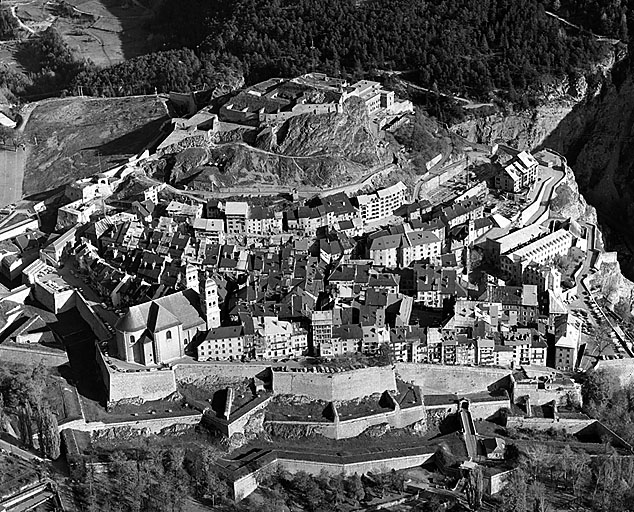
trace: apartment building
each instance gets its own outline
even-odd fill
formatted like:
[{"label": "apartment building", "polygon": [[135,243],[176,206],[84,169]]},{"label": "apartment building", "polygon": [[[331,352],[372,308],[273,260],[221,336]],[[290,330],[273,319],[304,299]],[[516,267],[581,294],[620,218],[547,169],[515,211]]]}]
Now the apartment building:
[{"label": "apartment building", "polygon": [[395,211],[405,203],[407,187],[401,182],[387,188],[378,190],[371,194],[364,194],[357,197],[360,211],[360,215],[364,222],[373,222],[393,215]]},{"label": "apartment building", "polygon": [[513,251],[506,254],[501,257],[501,269],[515,282],[521,282],[522,276],[526,267],[531,263],[545,263],[552,260],[556,256],[566,256],[573,244],[574,237],[568,230],[560,229],[550,234],[549,234]]}]

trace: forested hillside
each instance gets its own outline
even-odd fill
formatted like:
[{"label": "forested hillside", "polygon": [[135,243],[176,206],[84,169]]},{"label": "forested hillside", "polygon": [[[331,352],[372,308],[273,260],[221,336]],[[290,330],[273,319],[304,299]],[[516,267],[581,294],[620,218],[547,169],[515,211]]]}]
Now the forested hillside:
[{"label": "forested hillside", "polygon": [[629,40],[629,33],[628,24],[633,17],[631,12],[634,7],[634,3],[629,0],[545,0],[544,6],[550,11],[597,34],[619,38],[625,42]]},{"label": "forested hillside", "polygon": [[495,89],[524,91],[543,74],[560,74],[586,65],[597,57],[597,43],[585,35],[565,32],[558,21],[546,15],[542,4],[535,0],[443,0],[432,2],[408,0],[273,0],[250,0],[194,2],[185,11],[176,0],[167,0],[156,20],[158,30],[166,36],[167,45],[200,45],[208,51],[236,56],[241,60],[248,82],[254,82],[274,75],[291,76],[316,68],[335,75],[341,74],[357,76],[374,69],[414,70],[413,78],[423,85],[481,96]]},{"label": "forested hillside", "polygon": [[[43,62],[26,77],[4,72],[0,75],[0,84],[19,96],[45,95],[48,91],[113,96],[182,90],[213,88],[227,75],[252,83],[274,76],[294,76],[313,69],[348,78],[370,77],[378,71],[409,71],[408,79],[428,88],[485,99],[493,92],[497,98],[525,103],[539,94],[541,81],[573,71],[583,71],[599,60],[605,48],[586,32],[570,28],[545,13],[545,7],[575,19],[591,17],[607,31],[627,35],[627,4],[618,0],[618,7],[597,7],[601,0],[584,0],[577,9],[571,0],[461,0],[192,0],[184,4],[178,0],[164,0],[151,23],[155,52],[108,68],[99,68],[88,62],[68,63],[66,57],[70,52],[52,29],[30,40],[27,54],[33,54],[32,47],[48,50],[52,41],[54,51],[45,52]],[[48,61],[57,56],[61,57],[61,63]]]}]

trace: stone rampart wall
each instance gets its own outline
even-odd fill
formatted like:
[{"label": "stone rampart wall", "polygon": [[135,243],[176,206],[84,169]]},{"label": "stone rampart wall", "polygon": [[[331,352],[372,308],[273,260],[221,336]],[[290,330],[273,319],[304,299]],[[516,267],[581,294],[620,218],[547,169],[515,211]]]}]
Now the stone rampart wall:
[{"label": "stone rampart wall", "polygon": [[489,495],[494,495],[498,493],[504,489],[513,472],[515,471],[514,469],[507,471],[493,474],[484,478],[484,492]]},{"label": "stone rampart wall", "polygon": [[604,370],[618,377],[622,386],[626,386],[634,381],[634,359],[630,358],[627,359],[598,361],[595,367],[595,370]]},{"label": "stone rampart wall", "polygon": [[203,363],[192,364],[190,363],[178,363],[174,365],[174,370],[177,381],[192,379],[208,376],[216,376],[223,380],[232,381],[240,381],[246,378],[251,378],[265,371],[271,365],[261,364],[245,364],[241,363],[231,364]]},{"label": "stone rampart wall", "polygon": [[43,462],[45,460],[37,455],[26,450],[24,450],[7,441],[0,439],[0,449],[26,460],[31,461]]},{"label": "stone rampart wall", "polygon": [[412,382],[422,388],[423,393],[430,394],[452,393],[463,394],[485,391],[491,386],[511,375],[511,370],[506,369],[426,364],[408,363],[396,363],[395,370],[404,382]]},{"label": "stone rampart wall", "polygon": [[582,400],[581,392],[580,388],[569,389],[571,388],[535,389],[535,386],[525,386],[516,383],[513,392],[515,403],[521,401],[522,397],[529,396],[531,405],[534,406],[542,406],[556,399],[557,405],[566,405],[570,399],[575,403],[581,404]]},{"label": "stone rampart wall", "polygon": [[278,459],[278,467],[293,473],[301,471],[317,476],[323,471],[330,475],[338,475],[343,474],[346,476],[357,474],[364,474],[369,472],[378,473],[409,468],[419,466],[427,462],[434,454],[432,452],[419,455],[388,458],[386,459],[362,461],[351,464],[319,462],[303,460]]},{"label": "stone rampart wall", "polygon": [[258,480],[260,476],[273,472],[278,468],[278,461],[277,459],[270,462],[262,467],[251,473],[249,473],[240,478],[236,479],[233,483],[233,497],[236,502],[240,501],[248,496],[257,489],[259,485]]},{"label": "stone rampart wall", "polygon": [[551,429],[559,431],[566,430],[567,433],[573,434],[596,422],[594,419],[568,419],[562,418],[558,419],[538,418],[507,417],[507,427],[519,428],[543,431]]},{"label": "stone rampart wall", "polygon": [[273,397],[271,396],[263,401],[235,420],[229,423],[226,421],[213,415],[213,412],[205,413],[203,421],[207,423],[226,436],[229,437],[237,433],[244,433],[245,427],[252,417],[267,406],[270,401]]},{"label": "stone rampart wall", "polygon": [[390,390],[396,390],[396,381],[393,367],[372,367],[338,373],[286,372],[273,372],[273,393],[285,394],[302,395],[326,401],[346,401]]},{"label": "stone rampart wall", "polygon": [[0,361],[17,363],[36,366],[41,362],[48,366],[60,366],[68,363],[68,358],[66,353],[61,351],[59,354],[46,352],[31,348],[25,348],[14,346],[0,346]]},{"label": "stone rampart wall", "polygon": [[501,400],[472,403],[469,404],[469,410],[474,420],[485,420],[497,413],[501,409],[506,408],[510,408],[511,404],[509,399],[503,399]]},{"label": "stone rampart wall", "polygon": [[128,399],[140,398],[146,401],[163,399],[176,392],[176,382],[174,370],[168,369],[161,370],[119,371],[109,367],[100,350],[96,349],[96,356],[97,361],[108,395],[108,402],[115,402]]},{"label": "stone rampart wall", "polygon": [[129,373],[115,372],[110,375],[109,400],[114,402],[130,398],[139,397],[145,401],[160,400],[176,392],[176,382],[173,370],[157,370],[155,371],[145,371]]},{"label": "stone rampart wall", "polygon": [[342,112],[342,107],[337,104],[298,104],[293,107],[291,111],[281,112],[273,114],[259,114],[259,121],[262,123],[279,123],[300,115],[310,114],[311,115],[321,115]]},{"label": "stone rampart wall", "polygon": [[394,428],[403,428],[422,420],[426,422],[427,412],[424,405],[420,405],[403,410],[393,411],[348,420],[336,421],[331,423],[303,421],[267,421],[267,423],[281,425],[297,425],[312,426],[316,432],[327,438],[334,439],[342,439],[356,437],[372,426],[387,424]]},{"label": "stone rampart wall", "polygon": [[196,425],[200,423],[202,417],[202,413],[195,413],[193,414],[168,417],[143,419],[109,423],[101,422],[87,422],[80,420],[67,423],[59,426],[60,431],[69,428],[76,430],[87,432],[93,432],[114,429],[119,429],[124,428],[138,430],[145,430],[155,434],[159,433],[164,429],[176,425]]},{"label": "stone rampart wall", "polygon": [[282,458],[277,459],[267,464],[261,468],[238,479],[233,483],[234,499],[240,501],[257,489],[259,475],[281,469],[292,473],[303,471],[316,476],[324,472],[330,475],[345,475],[364,474],[369,472],[378,473],[394,470],[406,469],[422,465],[430,460],[434,452],[423,454],[364,461],[347,464],[322,462],[303,460],[293,460]]}]

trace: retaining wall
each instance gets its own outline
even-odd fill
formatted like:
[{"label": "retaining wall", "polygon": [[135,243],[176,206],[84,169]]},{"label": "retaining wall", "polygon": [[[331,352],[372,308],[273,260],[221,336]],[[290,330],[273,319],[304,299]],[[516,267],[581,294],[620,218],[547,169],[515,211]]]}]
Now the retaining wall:
[{"label": "retaining wall", "polygon": [[13,454],[23,459],[30,461],[36,461],[41,462],[45,460],[35,454],[28,451],[24,450],[13,444],[3,439],[0,439],[0,449]]},{"label": "retaining wall", "polygon": [[24,364],[36,366],[41,362],[48,366],[60,366],[68,363],[68,358],[66,353],[62,351],[58,354],[41,351],[31,348],[26,348],[10,346],[0,346],[0,361]]},{"label": "retaining wall", "polygon": [[566,430],[566,433],[573,434],[596,422],[596,419],[567,419],[563,418],[557,419],[513,417],[507,417],[507,427],[520,428],[542,431],[552,429],[560,431]]},{"label": "retaining wall", "polygon": [[202,417],[202,413],[192,413],[194,414],[169,417],[144,419],[116,422],[109,423],[101,422],[86,422],[83,420],[72,421],[59,426],[60,432],[65,429],[80,430],[78,431],[90,432],[121,428],[128,428],[138,430],[148,430],[156,435],[163,429],[176,425],[196,425],[200,423]]},{"label": "retaining wall", "polygon": [[520,401],[522,397],[529,396],[531,405],[534,406],[540,406],[546,404],[555,400],[558,405],[567,405],[569,400],[581,404],[582,399],[580,386],[575,388],[563,388],[541,389],[536,389],[535,385],[525,386],[520,383],[515,383],[513,394],[515,402]]},{"label": "retaining wall", "polygon": [[278,460],[276,459],[264,465],[260,468],[237,479],[233,483],[233,495],[236,502],[240,501],[248,496],[257,489],[259,485],[258,480],[262,474],[268,474],[274,471],[278,468]]},{"label": "retaining wall", "polygon": [[408,455],[400,457],[393,457],[376,460],[361,461],[347,464],[343,463],[320,462],[307,460],[294,460],[280,457],[264,465],[256,470],[237,479],[233,483],[234,501],[240,501],[257,489],[259,476],[280,469],[293,473],[301,471],[317,476],[324,472],[330,475],[343,475],[348,476],[356,474],[364,474],[370,472],[378,473],[382,472],[412,468],[427,463],[433,456],[434,452],[416,455]]},{"label": "retaining wall", "polygon": [[441,394],[446,393],[459,395],[487,390],[491,387],[504,387],[505,382],[500,382],[513,373],[508,369],[457,366],[411,363],[395,363],[395,370],[404,382],[412,382],[422,388],[424,394]]},{"label": "retaining wall", "polygon": [[469,410],[474,420],[485,420],[497,413],[501,409],[511,407],[510,399],[502,399],[500,400],[481,402],[471,402],[469,405]]},{"label": "retaining wall", "polygon": [[286,372],[273,371],[273,393],[285,394],[302,395],[326,401],[346,401],[378,393],[382,393],[386,390],[396,390],[396,381],[393,367],[372,367],[338,373]]},{"label": "retaining wall", "polygon": [[330,475],[338,475],[342,474],[346,476],[357,474],[364,474],[370,472],[379,473],[388,471],[405,469],[419,466],[426,463],[434,454],[433,452],[419,455],[387,458],[383,459],[356,462],[347,464],[343,463],[332,463],[301,460],[278,459],[278,467],[293,473],[301,471],[317,476],[323,471]]},{"label": "retaining wall", "polygon": [[300,421],[268,421],[266,423],[282,425],[302,425],[314,427],[315,432],[327,438],[334,439],[342,439],[356,437],[372,426],[387,424],[394,428],[404,428],[428,417],[425,405],[421,405],[402,410],[398,410],[347,420],[335,421],[331,423]]},{"label": "retaining wall", "polygon": [[489,495],[493,495],[498,493],[505,488],[507,483],[515,469],[489,475],[485,475],[484,480],[484,492]]}]

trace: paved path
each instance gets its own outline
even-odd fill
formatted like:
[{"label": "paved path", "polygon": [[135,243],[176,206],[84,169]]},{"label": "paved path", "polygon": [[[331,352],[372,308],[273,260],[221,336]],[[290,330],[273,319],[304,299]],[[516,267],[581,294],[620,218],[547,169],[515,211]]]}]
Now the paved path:
[{"label": "paved path", "polygon": [[7,148],[5,149],[0,149],[0,207],[15,203],[22,198],[22,187],[26,161],[28,153],[28,149],[23,149],[19,148],[15,151]]},{"label": "paved path", "polygon": [[471,460],[478,460],[478,448],[477,433],[470,412],[464,408],[460,408],[460,417],[464,433],[464,438],[467,452]]},{"label": "paved path", "polygon": [[[33,34],[36,32],[34,30],[25,24],[23,22],[17,15],[16,11],[19,5],[20,4],[11,6],[10,11],[11,14],[21,28],[25,30],[31,34]],[[25,5],[27,4],[22,4]]]}]

